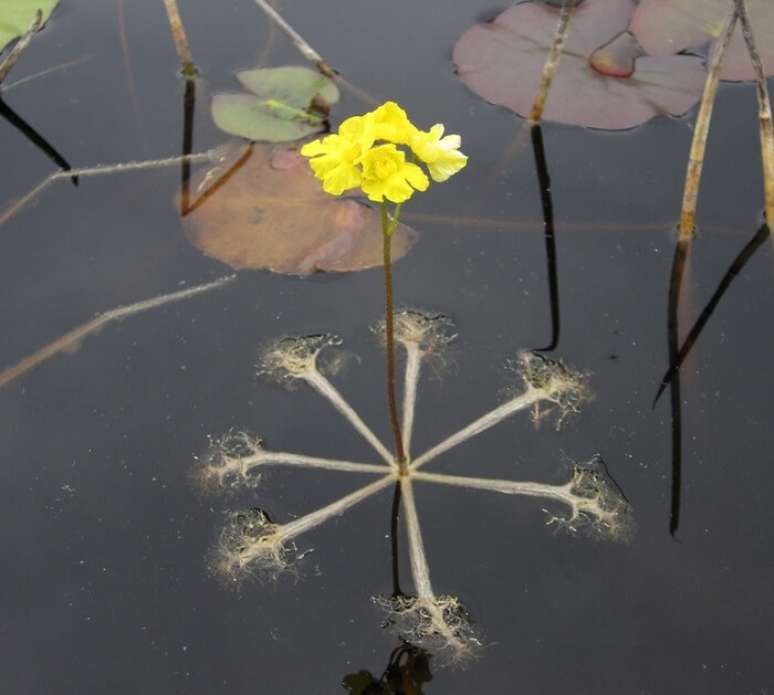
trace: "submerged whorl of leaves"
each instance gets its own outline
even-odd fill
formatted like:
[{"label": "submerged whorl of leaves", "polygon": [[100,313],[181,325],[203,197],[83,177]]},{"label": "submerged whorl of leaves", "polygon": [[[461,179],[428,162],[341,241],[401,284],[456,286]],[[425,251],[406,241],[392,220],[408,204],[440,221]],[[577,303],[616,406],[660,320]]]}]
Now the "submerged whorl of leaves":
[{"label": "submerged whorl of leaves", "polygon": [[[453,332],[454,324],[449,316],[439,313],[432,313],[411,309],[404,309],[394,312],[394,327],[395,339],[400,342],[417,345],[422,352],[440,349],[457,338],[457,334]],[[382,346],[386,344],[385,327],[385,321],[381,320],[371,328]]]},{"label": "submerged whorl of leaves", "polygon": [[284,337],[269,343],[262,349],[258,367],[258,374],[289,388],[293,386],[298,380],[318,369],[317,357],[324,348],[332,346],[339,346],[343,343],[341,337],[331,334],[316,334],[307,336],[292,336]]},{"label": "submerged whorl of leaves", "polygon": [[[571,369],[560,360],[554,359],[533,351],[522,351],[507,365],[511,370],[517,372],[527,388],[539,390],[545,393],[545,399],[555,405],[558,412],[556,428],[560,429],[565,419],[570,416],[579,413],[582,406],[593,398],[588,383],[588,375]],[[538,424],[548,413],[540,408],[538,403],[533,410],[533,421]]]},{"label": "submerged whorl of leaves", "polygon": [[263,453],[262,440],[245,432],[232,430],[220,437],[211,437],[206,453],[201,459],[201,464],[196,472],[195,476],[200,488],[207,492],[232,490],[248,484],[254,487],[260,480],[261,475],[248,475],[249,471],[255,464],[255,459]]},{"label": "submerged whorl of leaves", "polygon": [[245,580],[251,578],[274,578],[286,570],[292,562],[295,548],[292,544],[284,544],[279,525],[272,522],[268,514],[259,508],[255,507],[249,509],[231,513],[220,535],[211,563],[211,570],[228,585],[238,587]]},{"label": "submerged whorl of leaves", "polygon": [[388,614],[384,625],[404,640],[422,648],[453,665],[462,665],[474,658],[483,644],[471,621],[467,610],[456,597],[448,595],[425,597],[397,595],[388,597],[378,596],[372,599],[375,604]]},{"label": "submerged whorl of leaves", "polygon": [[[264,464],[302,466],[380,475],[377,480],[297,519],[278,526],[260,508],[230,514],[211,556],[211,569],[231,587],[239,587],[244,579],[254,577],[273,579],[287,571],[294,573],[303,554],[298,552],[293,540],[395,482],[398,474],[383,446],[327,378],[329,354],[334,354],[333,367],[340,362],[338,350],[319,355],[325,348],[342,344],[338,336],[326,334],[294,338],[282,338],[263,348],[260,373],[288,386],[302,380],[332,405],[357,430],[362,433],[388,465],[330,459],[297,453],[264,450],[259,439],[242,432],[231,432],[221,439],[212,440],[200,477],[211,487],[233,488],[261,477],[256,469]],[[561,362],[533,352],[522,352],[508,365],[518,373],[520,382],[506,400],[414,459],[407,475],[438,483],[508,494],[540,497],[563,506],[568,512],[551,517],[547,523],[574,533],[584,533],[598,539],[625,541],[631,537],[633,526],[629,504],[599,458],[583,464],[574,463],[563,484],[548,484],[526,481],[460,477],[414,472],[417,468],[515,414],[533,408],[533,419],[541,419],[540,404],[558,413],[559,423],[590,398],[586,374],[575,372]],[[474,657],[483,645],[465,610],[455,596],[435,596],[431,586],[429,569],[421,541],[412,550],[412,575],[417,596],[374,597],[374,602],[387,612],[386,624],[403,639],[440,656],[443,662],[460,665]],[[395,337],[406,351],[406,405],[413,410],[423,363],[443,352],[456,337],[448,317],[404,309],[395,316]],[[373,329],[383,339],[384,323]],[[418,527],[409,536],[421,539]],[[356,684],[369,686],[369,679],[361,679]]]},{"label": "submerged whorl of leaves", "polygon": [[595,539],[628,542],[634,534],[634,521],[630,505],[620,488],[610,475],[601,457],[596,456],[590,462],[574,464],[571,479],[567,486],[573,500],[571,504],[572,510],[569,517],[561,517],[553,516],[548,523],[575,533],[581,532]]}]

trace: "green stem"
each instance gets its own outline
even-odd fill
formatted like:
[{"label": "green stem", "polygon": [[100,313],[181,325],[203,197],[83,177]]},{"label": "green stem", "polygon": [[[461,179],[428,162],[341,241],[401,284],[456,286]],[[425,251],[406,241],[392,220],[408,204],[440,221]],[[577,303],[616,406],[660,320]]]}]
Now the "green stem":
[{"label": "green stem", "polygon": [[392,236],[398,224],[400,205],[396,206],[393,218],[389,217],[386,200],[381,205],[381,217],[383,233],[383,256],[385,299],[385,335],[387,358],[387,391],[389,416],[395,443],[396,456],[401,474],[405,474],[407,467],[402,435],[399,422],[395,389],[395,353],[393,291],[391,256],[391,246]]}]

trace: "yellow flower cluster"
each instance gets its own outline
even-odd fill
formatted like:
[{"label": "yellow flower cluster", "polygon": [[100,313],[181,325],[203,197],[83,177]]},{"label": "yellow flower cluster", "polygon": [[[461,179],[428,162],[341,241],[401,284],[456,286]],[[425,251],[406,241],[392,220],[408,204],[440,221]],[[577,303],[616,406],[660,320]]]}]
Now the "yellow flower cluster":
[{"label": "yellow flower cluster", "polygon": [[[397,103],[389,101],[371,112],[344,120],[338,132],[308,143],[302,147],[301,153],[310,159],[310,165],[316,177],[321,180],[325,191],[333,195],[340,195],[351,189],[361,188],[371,201],[402,203],[410,198],[415,190],[426,191],[429,185],[429,178],[415,160],[423,163],[433,181],[442,183],[465,166],[468,158],[459,150],[462,141],[459,135],[444,135],[444,125],[436,124],[428,131],[421,131],[409,120],[406,113]],[[397,146],[408,147],[408,152]]]}]

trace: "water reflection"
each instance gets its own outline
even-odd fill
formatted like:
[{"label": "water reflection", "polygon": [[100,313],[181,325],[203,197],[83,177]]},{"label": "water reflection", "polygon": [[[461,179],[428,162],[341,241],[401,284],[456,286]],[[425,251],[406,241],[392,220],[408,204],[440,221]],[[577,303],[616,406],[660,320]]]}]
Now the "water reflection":
[{"label": "water reflection", "polygon": [[[673,538],[679,527],[682,489],[682,407],[680,375],[676,373],[670,385],[672,467],[671,494],[669,531]],[[674,363],[678,354],[679,336],[679,302],[684,274],[690,248],[690,240],[680,239],[677,244],[671,270],[668,303],[667,337],[670,363]]]},{"label": "water reflection", "polygon": [[[401,638],[401,643],[391,651],[385,668],[379,677],[374,676],[370,671],[362,670],[346,675],[342,680],[342,687],[352,695],[420,695],[424,693],[423,686],[432,680],[432,674],[430,670],[430,660],[433,656],[429,652]],[[393,590],[392,598],[406,597],[400,586],[399,557],[399,536],[398,529],[401,505],[401,486],[399,482],[395,486],[390,517],[391,565]]]},{"label": "water reflection", "polygon": [[185,88],[183,98],[183,133],[182,148],[181,181],[180,213],[183,217],[190,211],[190,188],[191,166],[189,156],[192,152],[195,108],[196,100],[196,79],[188,77],[185,81]]},{"label": "water reflection", "polygon": [[699,336],[726,292],[734,280],[744,268],[764,242],[770,235],[769,227],[765,223],[738,254],[727,270],[709,301],[690,330],[677,353],[674,361],[670,360],[670,365],[664,376],[654,399],[654,405],[657,403],[665,388],[672,380],[694,346]]},{"label": "water reflection", "polygon": [[[5,102],[0,95],[0,116],[16,129],[59,167],[65,171],[70,171],[72,168],[66,159],[42,136],[28,123],[12,109]],[[71,180],[74,185],[78,186],[78,176],[72,176]]]},{"label": "water reflection", "polygon": [[654,408],[666,388],[670,387],[672,465],[669,530],[674,537],[680,525],[682,491],[682,401],[681,397],[680,368],[697,341],[701,333],[733,281],[737,277],[771,233],[765,222],[732,262],[706,306],[702,310],[681,345],[679,334],[679,305],[682,285],[690,249],[690,239],[678,240],[673,260],[669,286],[667,330],[668,338],[669,366],[662,380],[653,402]]},{"label": "water reflection", "polygon": [[550,176],[547,164],[541,126],[536,124],[530,128],[531,138],[541,198],[544,226],[544,232],[547,262],[547,272],[549,291],[551,326],[551,340],[547,346],[538,349],[542,351],[552,351],[557,347],[560,333],[560,312],[558,278],[557,255],[555,236],[554,218]]},{"label": "water reflection", "polygon": [[401,486],[399,482],[396,482],[394,490],[390,522],[391,558],[391,566],[393,589],[392,598],[407,596],[400,588],[399,554],[398,528],[400,515],[401,499]]},{"label": "water reflection", "polygon": [[403,642],[390,653],[387,665],[382,674],[377,678],[368,671],[362,670],[345,676],[342,681],[343,688],[352,695],[424,695],[423,686],[431,681],[433,677],[430,668],[430,660],[432,656],[426,651],[407,642]]}]

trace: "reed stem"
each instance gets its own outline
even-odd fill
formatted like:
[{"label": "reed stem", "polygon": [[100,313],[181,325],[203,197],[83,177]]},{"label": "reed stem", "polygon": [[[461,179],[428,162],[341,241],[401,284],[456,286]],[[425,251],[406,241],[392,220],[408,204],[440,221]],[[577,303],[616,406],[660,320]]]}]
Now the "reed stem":
[{"label": "reed stem", "polygon": [[712,115],[723,59],[737,21],[737,13],[734,9],[728,16],[722,33],[713,46],[710,63],[692,140],[682,202],[679,230],[679,238],[684,241],[691,239],[694,233],[697,202],[707,142]]},{"label": "reed stem", "polygon": [[34,34],[39,31],[43,23],[41,10],[37,10],[32,23],[25,33],[21,37],[7,55],[0,63],[0,82],[1,84],[8,75],[29,44]]},{"label": "reed stem", "polygon": [[183,75],[187,78],[193,78],[197,73],[190,50],[186,34],[179,11],[177,4],[177,0],[163,0],[167,13],[171,31],[176,50],[181,64]]},{"label": "reed stem", "polygon": [[770,225],[774,222],[774,126],[772,120],[772,113],[765,72],[755,41],[752,27],[744,0],[735,0],[736,12],[742,28],[742,33],[748,48],[755,75],[759,120],[759,128],[761,144],[761,155],[763,167],[766,222]]},{"label": "reed stem", "polygon": [[533,126],[538,124],[541,120],[549,90],[560,61],[562,52],[567,36],[573,3],[573,0],[565,0],[562,6],[552,45],[541,76],[540,85],[528,118],[528,125]]},{"label": "reed stem", "polygon": [[294,45],[304,57],[315,65],[322,74],[330,78],[336,78],[336,72],[323,58],[266,0],[255,0],[256,4],[263,10],[290,39]]},{"label": "reed stem", "polygon": [[171,303],[185,300],[223,286],[235,280],[237,276],[233,274],[210,282],[137,302],[132,304],[116,307],[98,315],[90,321],[79,326],[11,366],[0,372],[0,388],[10,383],[25,373],[59,353],[71,349],[88,336],[98,331],[107,324]]}]

